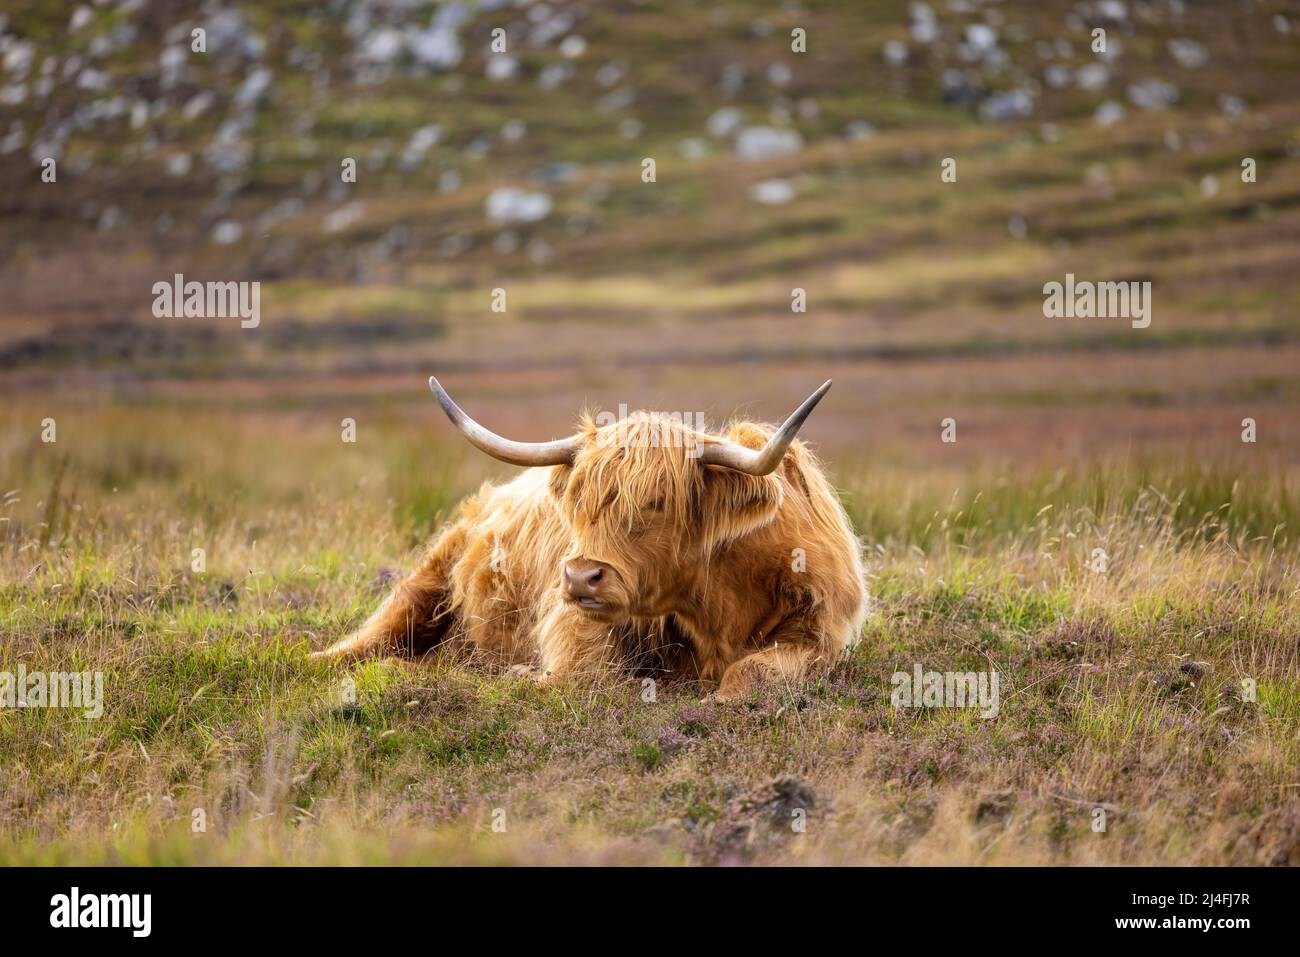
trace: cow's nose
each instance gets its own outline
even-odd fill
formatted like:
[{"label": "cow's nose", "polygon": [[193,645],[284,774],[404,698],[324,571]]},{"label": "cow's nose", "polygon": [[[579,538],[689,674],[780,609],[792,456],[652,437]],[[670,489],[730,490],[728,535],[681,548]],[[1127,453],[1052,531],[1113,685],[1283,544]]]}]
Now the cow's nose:
[{"label": "cow's nose", "polygon": [[569,563],[564,566],[564,573],[566,588],[569,595],[575,598],[599,598],[600,591],[606,580],[603,567],[597,564],[575,563]]}]

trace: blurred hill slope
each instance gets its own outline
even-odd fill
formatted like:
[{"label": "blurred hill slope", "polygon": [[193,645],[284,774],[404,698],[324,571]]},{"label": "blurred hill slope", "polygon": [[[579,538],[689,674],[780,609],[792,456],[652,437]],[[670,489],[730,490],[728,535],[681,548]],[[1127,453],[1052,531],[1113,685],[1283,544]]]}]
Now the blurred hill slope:
[{"label": "blurred hill slope", "polygon": [[[705,403],[724,414],[748,398],[764,398],[763,416],[831,372],[847,385],[824,437],[849,442],[859,418],[886,407],[917,416],[899,440],[946,408],[962,408],[1002,435],[1030,409],[1088,441],[1089,422],[1109,418],[1095,441],[1193,438],[1208,413],[1232,427],[1243,405],[1289,410],[1300,393],[1297,246],[1300,14],[1294,4],[1181,2],[724,4],[602,2],[513,5],[392,3],[149,4],[39,4],[7,14],[0,41],[0,172],[12,186],[0,199],[0,389],[199,402],[363,401],[397,395],[423,409],[422,375],[441,369],[493,409],[503,427],[562,429],[581,401]],[[1153,281],[1153,326],[1043,319],[1041,286],[1072,271],[1081,278]],[[156,320],[150,313],[152,284],[180,272],[190,279],[261,280],[263,324],[255,331],[224,320]],[[790,312],[792,289],[806,289],[808,313]],[[40,182],[43,158],[58,161],[57,183]],[[957,182],[940,181],[941,161],[956,159]],[[1257,162],[1258,182],[1241,182],[1244,157]],[[496,288],[507,290],[507,312],[489,309]],[[806,31],[807,53],[791,52],[794,29]],[[206,53],[191,51],[193,29],[205,30]],[[343,160],[356,160],[356,183],[341,180]],[[656,182],[640,178],[645,157],[656,160]],[[495,28],[505,30],[506,52],[490,50]],[[1106,52],[1092,52],[1094,30],[1105,30]],[[755,396],[754,367],[772,384]]]}]

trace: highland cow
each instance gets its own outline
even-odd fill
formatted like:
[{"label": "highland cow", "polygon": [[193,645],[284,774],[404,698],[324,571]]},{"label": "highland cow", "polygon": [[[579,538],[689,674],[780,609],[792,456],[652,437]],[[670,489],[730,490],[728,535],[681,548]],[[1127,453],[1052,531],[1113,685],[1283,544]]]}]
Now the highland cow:
[{"label": "highland cow", "polygon": [[831,665],[859,638],[867,603],[858,541],[829,481],[796,432],[832,384],[828,380],[780,428],[736,420],[719,436],[689,427],[681,417],[640,411],[603,426],[584,415],[575,436],[549,442],[527,443],[500,438],[468,417],[432,377],[430,386],[446,414],[472,445],[503,462],[529,469],[505,485],[486,484],[460,507],[416,568],[358,631],[319,654],[342,662],[373,654],[418,657],[446,647],[464,648],[545,682],[591,677],[613,671],[667,673],[715,685],[717,698],[735,698],[766,679],[797,681]]}]

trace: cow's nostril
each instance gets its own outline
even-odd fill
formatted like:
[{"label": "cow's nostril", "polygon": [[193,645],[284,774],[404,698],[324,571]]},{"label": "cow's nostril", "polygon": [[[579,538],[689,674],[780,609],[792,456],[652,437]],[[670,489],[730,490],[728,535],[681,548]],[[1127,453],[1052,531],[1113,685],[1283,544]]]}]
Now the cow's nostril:
[{"label": "cow's nostril", "polygon": [[604,580],[603,567],[598,565],[583,565],[565,564],[564,569],[564,580],[567,591],[573,597],[595,599],[598,595],[598,590]]}]

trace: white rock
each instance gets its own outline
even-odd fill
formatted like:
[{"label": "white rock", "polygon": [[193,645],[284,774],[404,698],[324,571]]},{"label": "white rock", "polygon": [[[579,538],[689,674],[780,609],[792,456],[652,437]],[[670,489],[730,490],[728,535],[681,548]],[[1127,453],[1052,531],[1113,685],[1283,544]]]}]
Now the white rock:
[{"label": "white rock", "polygon": [[606,94],[598,100],[596,107],[599,112],[604,113],[615,112],[626,109],[634,103],[636,98],[636,91],[630,87],[621,87]]},{"label": "white rock", "polygon": [[436,124],[431,124],[419,128],[413,132],[403,151],[400,162],[403,169],[408,170],[412,169],[419,164],[430,148],[439,142],[441,135],[441,128]]},{"label": "white rock", "polygon": [[553,204],[550,196],[541,192],[529,192],[514,188],[498,188],[489,195],[486,202],[486,213],[489,220],[504,223],[524,223],[541,221],[551,214]]},{"label": "white rock", "polygon": [[238,222],[227,220],[216,224],[212,231],[211,238],[213,242],[219,245],[228,245],[238,242],[242,236],[243,228]]},{"label": "white rock", "polygon": [[997,49],[997,32],[991,27],[985,24],[976,23],[967,26],[965,36],[966,43],[976,57],[982,58]]},{"label": "white rock", "polygon": [[78,77],[78,87],[87,91],[99,92],[107,89],[109,82],[109,75],[93,68],[85,68]]},{"label": "white rock", "polygon": [[252,157],[252,145],[246,141],[236,137],[219,133],[217,138],[204,152],[204,160],[213,169],[221,173],[234,173],[246,168]]},{"label": "white rock", "polygon": [[595,74],[595,79],[598,85],[609,89],[619,83],[628,72],[627,64],[616,60],[602,65]]},{"label": "white rock", "polygon": [[211,107],[215,101],[215,95],[210,91],[205,90],[195,94],[180,111],[184,120],[191,121],[206,113]]},{"label": "white rock", "polygon": [[61,142],[53,140],[44,140],[34,143],[29,155],[34,163],[40,164],[47,158],[59,160],[62,154],[63,146]]},{"label": "white rock", "polygon": [[1116,22],[1121,22],[1127,20],[1128,16],[1126,5],[1120,0],[1100,0],[1097,4],[1097,10],[1099,14],[1106,18]]},{"label": "white rock", "polygon": [[509,80],[516,76],[520,68],[519,61],[512,56],[501,54],[491,54],[488,60],[485,74],[489,80],[497,82]]},{"label": "white rock", "polygon": [[1014,89],[995,93],[983,102],[980,107],[981,116],[988,121],[1000,122],[1026,118],[1032,115],[1034,106],[1032,96],[1025,89]]},{"label": "white rock", "polygon": [[770,127],[757,126],[744,128],[737,136],[735,146],[737,155],[743,160],[763,160],[791,154],[798,152],[803,147],[803,139],[797,131]]},{"label": "white rock", "polygon": [[767,205],[779,205],[787,203],[795,198],[795,190],[790,181],[783,179],[770,179],[757,182],[751,187],[750,194],[755,201]]},{"label": "white rock", "polygon": [[1206,49],[1199,43],[1186,37],[1169,40],[1168,47],[1170,52],[1183,68],[1194,69],[1202,67],[1207,63],[1209,58]]},{"label": "white rock", "polygon": [[431,27],[430,29],[413,33],[408,42],[412,54],[417,62],[432,69],[449,70],[459,65],[463,56],[463,50],[459,39],[453,28]]},{"label": "white rock", "polygon": [[1112,100],[1100,104],[1094,114],[1094,120],[1099,126],[1107,127],[1119,122],[1124,118],[1125,110],[1122,104]]},{"label": "white rock", "polygon": [[1097,91],[1103,89],[1109,81],[1110,72],[1106,66],[1098,63],[1088,63],[1078,69],[1076,73],[1076,82],[1079,88],[1088,91]]},{"label": "white rock", "polygon": [[1044,68],[1044,79],[1048,86],[1054,88],[1062,88],[1069,85],[1073,77],[1069,68],[1061,64],[1051,63]]},{"label": "white rock", "polygon": [[556,89],[574,75],[574,68],[568,63],[549,64],[541,70],[538,76],[538,85],[546,90]]},{"label": "white rock", "polygon": [[743,120],[743,112],[737,107],[723,107],[713,113],[706,122],[706,128],[709,134],[718,138],[724,138],[739,128]]},{"label": "white rock", "polygon": [[245,109],[255,107],[267,93],[272,83],[272,75],[270,70],[264,67],[260,67],[249,73],[234,95],[234,103],[239,107]]},{"label": "white rock", "polygon": [[909,9],[911,20],[910,30],[914,40],[923,45],[927,45],[938,39],[939,33],[938,23],[933,11],[927,4],[918,2],[911,4]]},{"label": "white rock", "polygon": [[1156,78],[1149,78],[1128,86],[1128,95],[1131,102],[1143,109],[1150,111],[1166,109],[1178,100],[1178,89],[1171,84]]},{"label": "white rock", "polygon": [[34,45],[26,41],[18,41],[11,44],[4,54],[3,64],[5,71],[20,76],[25,75],[34,58]]},{"label": "white rock", "polygon": [[163,49],[159,56],[160,82],[163,89],[169,89],[177,84],[183,78],[187,62],[187,54],[185,48],[178,46],[168,46]]},{"label": "white rock", "polygon": [[395,29],[385,28],[370,34],[363,42],[357,52],[358,58],[369,63],[387,64],[396,60],[403,48],[403,37],[401,32]]},{"label": "white rock", "polygon": [[219,9],[209,17],[205,26],[207,33],[207,46],[209,53],[225,56],[231,53],[257,59],[264,53],[264,43],[261,38],[252,34],[244,21],[241,13],[234,9]]},{"label": "white rock", "polygon": [[7,155],[15,152],[22,147],[25,141],[25,135],[21,121],[15,120],[11,125],[9,133],[0,141],[0,155]]},{"label": "white rock", "polygon": [[325,220],[325,227],[327,232],[332,234],[344,231],[360,219],[364,211],[364,204],[359,201],[354,201],[330,213]]}]

